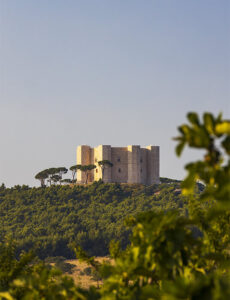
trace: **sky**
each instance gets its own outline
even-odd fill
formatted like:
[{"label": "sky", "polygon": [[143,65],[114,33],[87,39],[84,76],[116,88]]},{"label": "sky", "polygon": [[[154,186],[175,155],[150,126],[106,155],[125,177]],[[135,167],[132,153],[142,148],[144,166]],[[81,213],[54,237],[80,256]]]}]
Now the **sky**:
[{"label": "sky", "polygon": [[83,144],[94,146],[105,144],[114,146],[139,145],[160,145],[160,176],[181,179],[185,176],[184,165],[202,156],[201,152],[187,149],[180,159],[175,156],[175,143],[171,138],[177,136],[177,127],[186,121],[186,112],[195,111],[201,114],[206,111],[217,114],[222,111],[225,119],[230,116],[230,0],[138,0],[38,0],[0,0],[0,182],[9,187],[19,184],[34,186],[40,183],[34,179],[35,174],[46,168],[64,166],[68,168],[76,163],[76,146]]}]

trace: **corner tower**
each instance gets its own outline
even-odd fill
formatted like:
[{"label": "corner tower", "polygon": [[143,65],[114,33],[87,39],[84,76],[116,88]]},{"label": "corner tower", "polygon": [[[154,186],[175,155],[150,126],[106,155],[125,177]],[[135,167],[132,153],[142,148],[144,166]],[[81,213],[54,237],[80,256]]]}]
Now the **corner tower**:
[{"label": "corner tower", "polygon": [[[92,148],[91,150],[90,146],[84,145],[82,145],[77,147],[77,160],[76,158],[77,164],[82,165],[87,165],[91,164]],[[84,172],[78,171],[77,174],[77,181],[82,183],[85,182],[86,178],[84,177],[86,177]],[[92,171],[89,176],[88,182],[92,181],[94,180]]]},{"label": "corner tower", "polygon": [[153,184],[159,184],[160,182],[159,176],[160,164],[160,156],[159,158],[160,152],[160,147],[158,146],[147,146],[146,149],[148,150],[147,155],[147,170],[146,168],[147,174],[147,180],[146,184],[150,185]]},{"label": "corner tower", "polygon": [[112,181],[112,168],[105,168],[103,173],[101,168],[98,164],[98,162],[103,160],[107,160],[111,161],[111,146],[109,145],[99,145],[98,147],[94,148],[94,160],[92,163],[96,165],[96,169],[94,169],[94,180],[99,181],[97,180],[101,179],[106,183],[108,183]]},{"label": "corner tower", "polygon": [[127,147],[128,153],[128,183],[141,183],[141,178],[140,174],[141,168],[140,164],[141,162],[141,155],[140,146],[136,145],[130,145]]}]

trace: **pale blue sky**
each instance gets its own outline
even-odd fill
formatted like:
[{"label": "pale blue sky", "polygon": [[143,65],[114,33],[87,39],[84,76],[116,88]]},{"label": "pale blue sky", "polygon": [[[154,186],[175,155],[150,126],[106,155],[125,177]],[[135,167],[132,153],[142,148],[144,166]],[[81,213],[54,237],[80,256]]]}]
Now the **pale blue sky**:
[{"label": "pale blue sky", "polygon": [[151,145],[161,145],[161,176],[181,179],[184,175],[183,165],[198,156],[192,151],[187,151],[181,160],[175,157],[174,150],[175,143],[170,139],[177,134],[176,127],[185,121],[185,116],[188,111],[223,113],[226,118],[230,115],[229,103],[230,95],[230,0],[218,0],[99,0],[48,0],[0,0],[0,181],[9,186],[20,184],[37,185],[33,175],[45,168],[59,166],[69,167],[75,163],[75,150],[77,145],[82,144],[92,145],[107,144],[124,146],[130,144]]}]

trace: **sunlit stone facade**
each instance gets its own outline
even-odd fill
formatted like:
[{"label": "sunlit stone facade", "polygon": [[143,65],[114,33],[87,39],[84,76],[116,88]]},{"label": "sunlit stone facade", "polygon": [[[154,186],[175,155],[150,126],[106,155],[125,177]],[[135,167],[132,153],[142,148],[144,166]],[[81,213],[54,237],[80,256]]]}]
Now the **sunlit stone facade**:
[{"label": "sunlit stone facade", "polygon": [[[125,147],[112,147],[109,145],[99,145],[98,147],[92,148],[86,145],[77,146],[77,164],[84,165],[95,164],[96,168],[90,172],[88,182],[98,181],[100,179],[107,183],[109,182],[128,183],[139,183],[149,185],[156,183],[157,185],[159,182],[159,161],[160,151],[159,146],[149,146],[145,148],[142,148],[138,145],[132,145]],[[102,171],[98,163],[98,162],[102,160],[108,160],[113,163],[113,167],[106,167],[102,175]],[[85,174],[79,170],[77,176],[77,182],[85,182]]]}]

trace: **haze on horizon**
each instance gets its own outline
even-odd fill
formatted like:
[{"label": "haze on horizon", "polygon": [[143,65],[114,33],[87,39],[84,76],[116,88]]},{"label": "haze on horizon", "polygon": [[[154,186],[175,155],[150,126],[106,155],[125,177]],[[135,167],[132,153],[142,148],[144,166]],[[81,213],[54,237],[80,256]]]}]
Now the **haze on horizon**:
[{"label": "haze on horizon", "polygon": [[18,184],[39,185],[33,175],[46,168],[62,166],[69,167],[75,163],[77,145],[86,144],[93,146],[101,144],[110,144],[114,146],[139,145],[160,145],[160,176],[181,179],[185,175],[183,167],[185,163],[200,157],[201,153],[189,150],[180,159],[176,158],[172,138],[177,135],[177,126],[185,122],[185,117],[188,111],[204,112],[209,111],[217,114],[222,110],[224,118],[229,118],[230,80],[230,2],[226,0],[203,0],[185,1],[181,0],[143,1],[128,0],[109,1],[67,0],[69,1],[1,0],[0,5],[0,127],[1,131],[0,154],[0,182],[10,186]]}]

